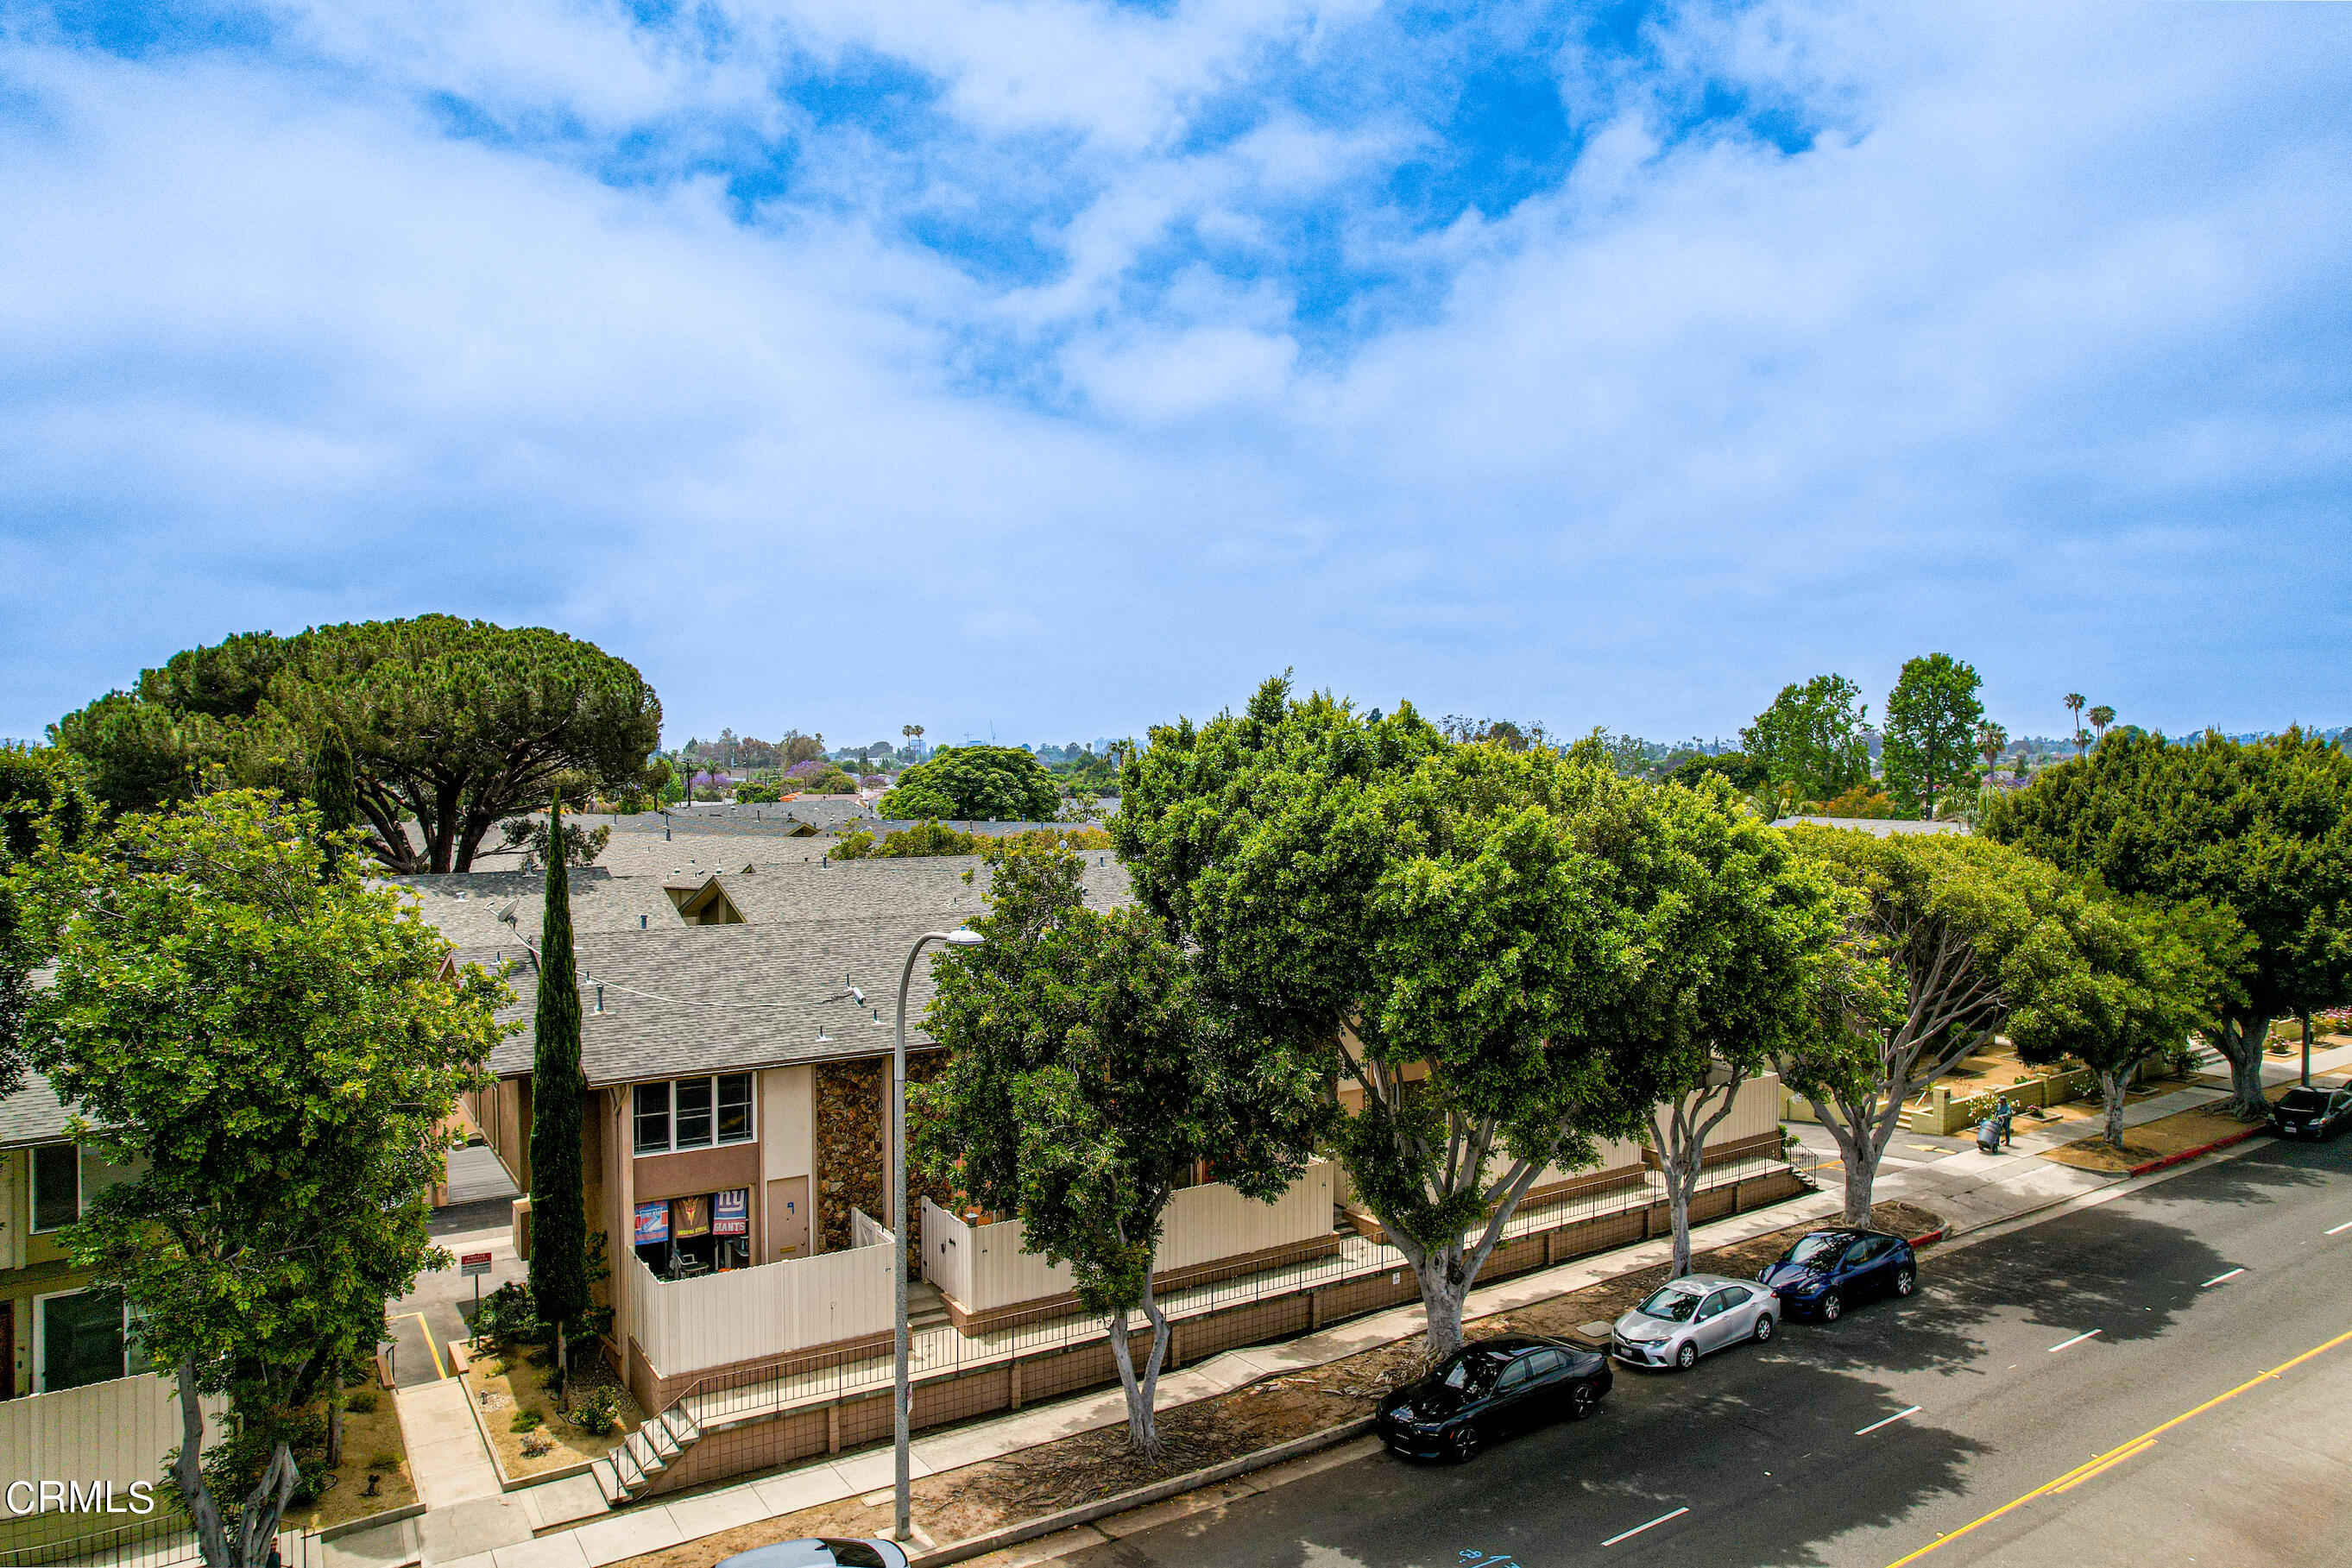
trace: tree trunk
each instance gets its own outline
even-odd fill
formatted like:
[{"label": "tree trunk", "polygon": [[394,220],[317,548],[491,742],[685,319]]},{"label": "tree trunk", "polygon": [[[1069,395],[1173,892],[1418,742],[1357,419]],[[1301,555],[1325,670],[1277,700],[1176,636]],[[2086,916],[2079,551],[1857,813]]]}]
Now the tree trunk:
[{"label": "tree trunk", "polygon": [[325,1461],[330,1469],[339,1467],[342,1460],[344,1412],[343,1397],[339,1386],[331,1401]]},{"label": "tree trunk", "polygon": [[1669,1188],[1673,1242],[1670,1279],[1678,1279],[1691,1272],[1691,1248],[1688,1186],[1681,1177],[1669,1175]]},{"label": "tree trunk", "polygon": [[1426,1318],[1425,1354],[1431,1365],[1460,1348],[1464,1341],[1463,1325],[1466,1296],[1471,1282],[1462,1269],[1459,1245],[1425,1253],[1423,1260],[1413,1265]]},{"label": "tree trunk", "polygon": [[2271,1017],[2265,1015],[2222,1019],[2216,1043],[2232,1070],[2232,1113],[2248,1121],[2266,1118],[2270,1105],[2263,1089],[2262,1070]]},{"label": "tree trunk", "polygon": [[1848,1157],[1845,1164],[1842,1223],[1850,1227],[1867,1227],[1871,1222],[1874,1180],[1874,1162]]},{"label": "tree trunk", "polygon": [[299,1474],[288,1445],[281,1441],[276,1448],[270,1463],[244,1506],[234,1568],[266,1568],[275,1546],[278,1531]]},{"label": "tree trunk", "polygon": [[204,1419],[193,1361],[183,1361],[176,1375],[184,1435],[171,1470],[198,1539],[198,1544],[208,1568],[241,1568],[232,1559],[224,1524],[215,1503],[203,1479],[201,1459],[204,1448]]},{"label": "tree trunk", "polygon": [[2105,1140],[2112,1147],[2120,1150],[2123,1145],[2122,1140],[2126,1088],[2131,1070],[2127,1068],[2120,1071],[2111,1072],[2103,1071],[2098,1074],[2105,1100]]},{"label": "tree trunk", "polygon": [[1157,1427],[1155,1405],[1157,1379],[1163,1364],[1171,1336],[1170,1323],[1154,1301],[1150,1281],[1148,1276],[1140,1306],[1154,1333],[1144,1369],[1139,1375],[1133,1364],[1127,1309],[1119,1309],[1110,1320],[1111,1346],[1127,1406],[1131,1450],[1156,1460],[1162,1452]]}]

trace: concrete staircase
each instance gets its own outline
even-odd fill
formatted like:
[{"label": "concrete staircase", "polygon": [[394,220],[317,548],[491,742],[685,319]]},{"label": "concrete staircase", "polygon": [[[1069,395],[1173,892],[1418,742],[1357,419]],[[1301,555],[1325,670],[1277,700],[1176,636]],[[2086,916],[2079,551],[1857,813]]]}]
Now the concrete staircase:
[{"label": "concrete staircase", "polygon": [[646,1423],[604,1458],[592,1464],[591,1471],[608,1505],[617,1508],[646,1494],[663,1473],[699,1439],[703,1432],[682,1405],[675,1405]]},{"label": "concrete staircase", "polygon": [[928,1281],[910,1281],[908,1289],[908,1301],[910,1336],[919,1334],[929,1329],[947,1325],[950,1320],[944,1300],[936,1287]]}]

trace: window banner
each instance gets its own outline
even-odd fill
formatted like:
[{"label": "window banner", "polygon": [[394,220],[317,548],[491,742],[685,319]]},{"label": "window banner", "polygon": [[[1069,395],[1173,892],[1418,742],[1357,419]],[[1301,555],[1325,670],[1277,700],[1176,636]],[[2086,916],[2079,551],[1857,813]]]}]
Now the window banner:
[{"label": "window banner", "polygon": [[669,1204],[667,1199],[637,1204],[635,1212],[635,1245],[641,1246],[666,1242],[670,1238]]},{"label": "window banner", "polygon": [[715,1198],[715,1218],[712,1228],[714,1234],[723,1236],[748,1236],[748,1188],[719,1192]]},{"label": "window banner", "polygon": [[710,1234],[711,1199],[709,1195],[676,1198],[673,1202],[675,1234],[679,1240]]}]

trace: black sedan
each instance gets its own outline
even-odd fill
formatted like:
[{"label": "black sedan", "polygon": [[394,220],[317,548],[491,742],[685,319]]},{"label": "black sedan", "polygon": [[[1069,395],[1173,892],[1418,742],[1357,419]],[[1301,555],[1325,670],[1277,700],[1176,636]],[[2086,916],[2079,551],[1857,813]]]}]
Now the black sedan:
[{"label": "black sedan", "polygon": [[1391,1449],[1407,1456],[1466,1460],[1486,1444],[1517,1431],[1562,1418],[1580,1419],[1591,1414],[1612,1385],[1612,1374],[1606,1356],[1562,1342],[1521,1334],[1474,1341],[1440,1364],[1430,1376],[1391,1393],[1381,1403],[1375,1428]]},{"label": "black sedan", "polygon": [[2300,1085],[2288,1091],[2273,1105],[2269,1124],[2272,1131],[2281,1136],[2327,1140],[2352,1122],[2352,1088],[2331,1090]]},{"label": "black sedan", "polygon": [[1916,1260],[1910,1243],[1901,1237],[1866,1229],[1840,1228],[1813,1231],[1801,1238],[1757,1276],[1779,1296],[1785,1315],[1811,1314],[1832,1322],[1855,1302],[1875,1295],[1910,1296],[1916,1285]]},{"label": "black sedan", "polygon": [[902,1548],[891,1541],[877,1539],[806,1538],[766,1544],[726,1558],[716,1568],[908,1568],[908,1557]]}]

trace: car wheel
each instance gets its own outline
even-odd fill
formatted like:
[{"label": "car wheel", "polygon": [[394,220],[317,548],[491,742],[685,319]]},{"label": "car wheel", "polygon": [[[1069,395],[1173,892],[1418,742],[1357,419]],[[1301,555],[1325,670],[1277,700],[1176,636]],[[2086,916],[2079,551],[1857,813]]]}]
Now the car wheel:
[{"label": "car wheel", "polygon": [[1598,1396],[1590,1385],[1579,1385],[1571,1391],[1568,1412],[1570,1420],[1582,1420],[1589,1416],[1597,1406]]},{"label": "car wheel", "polygon": [[1482,1446],[1478,1433],[1473,1426],[1465,1424],[1451,1429],[1446,1436],[1445,1446],[1448,1457],[1456,1463],[1466,1462],[1476,1455]]},{"label": "car wheel", "polygon": [[1899,1298],[1906,1298],[1911,1295],[1916,1288],[1916,1275],[1913,1270],[1906,1268],[1896,1272],[1895,1282],[1895,1294]]},{"label": "car wheel", "polygon": [[1759,1343],[1767,1343],[1771,1339],[1775,1331],[1775,1322],[1771,1315],[1768,1312],[1759,1315],[1754,1328],[1753,1338]]},{"label": "car wheel", "polygon": [[1820,1303],[1820,1311],[1822,1322],[1832,1322],[1838,1320],[1843,1312],[1843,1302],[1841,1295],[1835,1291],[1823,1295]]},{"label": "car wheel", "polygon": [[1694,1343],[1686,1340],[1680,1344],[1675,1357],[1675,1365],[1678,1371],[1687,1371],[1694,1366],[1698,1354]]}]

